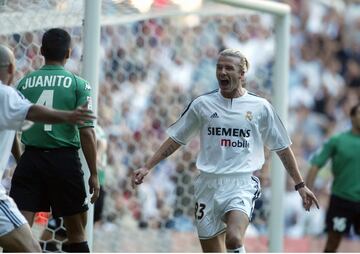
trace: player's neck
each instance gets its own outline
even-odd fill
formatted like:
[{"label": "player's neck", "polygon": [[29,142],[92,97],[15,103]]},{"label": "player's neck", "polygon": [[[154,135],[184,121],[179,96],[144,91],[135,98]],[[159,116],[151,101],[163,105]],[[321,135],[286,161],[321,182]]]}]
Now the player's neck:
[{"label": "player's neck", "polygon": [[243,96],[245,93],[245,89],[241,87],[238,88],[238,89],[231,91],[233,92],[228,93],[221,91],[222,96],[229,99],[237,98]]},{"label": "player's neck", "polygon": [[65,65],[65,61],[59,61],[49,60],[45,60],[45,65],[56,65],[63,66]]}]

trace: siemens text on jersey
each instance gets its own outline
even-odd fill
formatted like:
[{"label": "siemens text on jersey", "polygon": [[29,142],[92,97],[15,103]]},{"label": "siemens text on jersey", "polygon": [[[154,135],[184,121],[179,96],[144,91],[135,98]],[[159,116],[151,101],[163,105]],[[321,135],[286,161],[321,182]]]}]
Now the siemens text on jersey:
[{"label": "siemens text on jersey", "polygon": [[[250,137],[251,131],[250,129],[227,128],[221,127],[208,127],[208,135],[225,136],[230,136],[244,138]],[[229,139],[221,139],[220,142],[220,146],[230,147],[249,148],[250,145],[249,142],[245,140],[241,140],[233,141]]]},{"label": "siemens text on jersey", "polygon": [[72,85],[72,81],[71,77],[69,77],[61,75],[50,75],[48,76],[33,76],[26,78],[25,83],[25,85],[21,87],[24,89],[31,88],[40,86],[41,87],[48,87],[63,86],[64,88],[68,88]]},{"label": "siemens text on jersey", "polygon": [[251,130],[249,129],[228,128],[221,127],[208,127],[208,135],[225,136],[244,137],[250,137]]}]

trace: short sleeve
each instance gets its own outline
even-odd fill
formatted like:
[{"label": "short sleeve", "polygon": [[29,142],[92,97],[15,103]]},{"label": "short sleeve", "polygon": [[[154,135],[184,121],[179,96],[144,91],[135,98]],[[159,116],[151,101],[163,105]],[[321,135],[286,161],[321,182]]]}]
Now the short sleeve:
[{"label": "short sleeve", "polygon": [[177,121],[173,124],[167,129],[167,133],[169,136],[171,138],[178,143],[182,145],[185,145],[197,132],[200,128],[200,123],[199,116],[195,108],[195,106],[193,102],[188,105],[188,106]]},{"label": "short sleeve", "polygon": [[4,86],[5,85],[0,85],[0,129],[5,129],[20,130],[22,127],[28,111],[32,104],[19,92],[12,88]]},{"label": "short sleeve", "polygon": [[291,145],[291,141],[288,135],[287,131],[280,118],[271,104],[266,101],[261,121],[260,122],[260,132],[265,146],[269,149],[273,151],[277,151],[285,149]]},{"label": "short sleeve", "polygon": [[318,149],[312,156],[310,160],[311,165],[314,165],[318,167],[319,168],[323,167],[326,163],[334,154],[336,150],[336,139],[337,138],[333,137],[331,138],[325,142],[321,149]]},{"label": "short sleeve", "polygon": [[[77,83],[78,81],[77,92],[77,102],[76,107],[82,106],[83,105],[87,103],[88,107],[87,105],[88,110],[93,110],[93,105],[92,101],[91,92],[92,89],[89,83],[86,81],[82,79],[78,78]],[[80,125],[78,125],[79,128],[88,127],[94,127],[94,122],[92,121],[86,121],[84,124]]]}]

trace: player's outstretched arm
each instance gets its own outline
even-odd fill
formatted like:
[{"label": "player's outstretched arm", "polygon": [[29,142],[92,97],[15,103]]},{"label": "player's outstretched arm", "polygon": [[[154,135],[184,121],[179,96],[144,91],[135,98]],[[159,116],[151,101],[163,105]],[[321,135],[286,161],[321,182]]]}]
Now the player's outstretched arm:
[{"label": "player's outstretched arm", "polygon": [[90,171],[90,175],[88,183],[89,183],[89,191],[92,196],[90,202],[93,203],[97,200],[99,196],[100,188],[97,171],[96,163],[97,159],[96,142],[96,137],[94,129],[91,127],[84,127],[79,129],[80,135],[80,139],[83,152]]},{"label": "player's outstretched arm", "polygon": [[94,120],[96,118],[87,108],[86,104],[80,107],[75,110],[71,111],[65,111],[52,109],[41,105],[33,105],[30,107],[26,116],[26,119],[35,122],[47,123],[51,124],[62,123],[78,124],[82,124],[86,121]]},{"label": "player's outstretched arm", "polygon": [[134,171],[132,175],[132,186],[134,189],[135,185],[138,185],[142,183],[145,176],[149,173],[151,169],[164,159],[165,159],[177,150],[181,145],[170,138],[168,138],[145,164],[144,166]]},{"label": "player's outstretched arm", "polygon": [[283,164],[285,168],[294,181],[296,186],[300,186],[297,190],[302,199],[303,203],[303,205],[306,211],[309,211],[313,203],[314,202],[317,208],[319,208],[318,201],[313,193],[305,186],[304,182],[297,165],[295,157],[290,147],[289,147],[277,152],[277,153]]}]

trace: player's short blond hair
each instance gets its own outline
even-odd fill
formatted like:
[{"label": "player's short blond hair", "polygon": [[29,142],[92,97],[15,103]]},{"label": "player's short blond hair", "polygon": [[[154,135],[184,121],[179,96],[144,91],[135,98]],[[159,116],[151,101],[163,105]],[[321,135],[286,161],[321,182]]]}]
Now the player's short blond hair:
[{"label": "player's short blond hair", "polygon": [[240,59],[240,66],[243,72],[246,73],[249,69],[249,63],[247,59],[240,51],[236,49],[233,49],[229,48],[231,49],[226,49],[220,52],[219,55],[220,56],[226,56],[235,57]]}]

